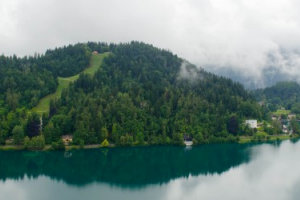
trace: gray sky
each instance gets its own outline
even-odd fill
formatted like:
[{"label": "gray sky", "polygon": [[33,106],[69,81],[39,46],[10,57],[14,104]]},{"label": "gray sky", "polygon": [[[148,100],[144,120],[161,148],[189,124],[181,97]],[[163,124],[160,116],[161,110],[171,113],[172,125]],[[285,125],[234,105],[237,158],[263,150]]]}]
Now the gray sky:
[{"label": "gray sky", "polygon": [[118,42],[127,42],[133,40],[143,41],[159,47],[168,49],[194,63],[205,67],[210,66],[225,67],[229,66],[240,71],[244,74],[260,79],[262,70],[271,65],[276,67],[282,72],[292,76],[298,80],[300,76],[300,1],[295,0],[125,0],[8,0],[0,0],[0,54],[10,55],[14,53],[18,55],[25,55],[37,52],[43,52],[47,49],[72,43],[91,41]]}]

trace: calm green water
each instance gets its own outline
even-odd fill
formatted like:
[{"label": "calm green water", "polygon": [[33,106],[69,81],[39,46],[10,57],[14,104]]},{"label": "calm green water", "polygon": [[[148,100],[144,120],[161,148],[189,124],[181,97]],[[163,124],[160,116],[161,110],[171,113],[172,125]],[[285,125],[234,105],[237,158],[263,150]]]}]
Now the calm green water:
[{"label": "calm green water", "polygon": [[224,200],[239,199],[276,199],[300,199],[300,142],[293,142],[288,141],[278,144],[242,145],[238,144],[206,145],[189,149],[181,147],[156,147],[122,148],[72,151],[68,153],[60,152],[19,152],[15,151],[5,152],[0,152],[0,200],[60,200],[64,199],[79,200],[109,199],[133,200],[137,199],[142,200],[179,200],[220,199]]}]

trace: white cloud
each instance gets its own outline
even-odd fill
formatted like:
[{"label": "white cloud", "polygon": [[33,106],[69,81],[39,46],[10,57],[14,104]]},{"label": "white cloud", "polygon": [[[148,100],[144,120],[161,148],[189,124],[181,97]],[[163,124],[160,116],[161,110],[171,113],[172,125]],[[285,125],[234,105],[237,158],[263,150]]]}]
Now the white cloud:
[{"label": "white cloud", "polygon": [[[130,0],[126,1],[118,0],[105,1],[101,0],[46,0],[42,1],[36,0],[1,0],[0,5],[0,53],[24,55],[36,52],[42,52],[46,49],[71,43],[91,41],[126,42],[133,40],[138,40],[153,44],[156,46],[169,49],[192,62],[207,68],[212,66],[220,68],[229,67],[236,69],[242,74],[254,77],[258,79],[262,78],[261,72],[271,65],[283,73],[288,75],[297,80],[300,75],[300,36],[300,18],[299,14],[300,4],[297,0],[205,0],[200,1],[194,0]],[[287,54],[283,56],[282,49]]]}]

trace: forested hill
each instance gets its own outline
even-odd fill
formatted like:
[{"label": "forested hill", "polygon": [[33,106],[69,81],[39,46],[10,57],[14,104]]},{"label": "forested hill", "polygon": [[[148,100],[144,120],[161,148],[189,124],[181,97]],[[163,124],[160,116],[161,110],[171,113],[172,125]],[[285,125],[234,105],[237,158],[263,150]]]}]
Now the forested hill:
[{"label": "forested hill", "polygon": [[78,73],[88,66],[91,52],[88,50],[86,45],[80,44],[75,45],[71,45],[60,48],[56,48],[55,50],[49,50],[43,55],[37,55],[30,57],[19,58],[16,56],[6,57],[2,55],[0,59],[0,115],[15,109],[23,107],[29,108],[35,106],[42,97],[54,92],[57,86],[57,76],[70,76]]},{"label": "forested hill", "polygon": [[[32,137],[42,135],[49,144],[59,141],[61,136],[72,133],[74,144],[96,144],[105,141],[121,145],[142,144],[165,144],[169,143],[180,144],[183,140],[183,135],[191,136],[196,143],[228,141],[234,141],[237,134],[242,134],[243,130],[242,121],[247,118],[261,118],[262,114],[260,108],[253,97],[247,93],[242,86],[227,79],[206,72],[190,64],[168,51],[162,50],[146,44],[137,42],[133,42],[126,44],[114,44],[94,43],[80,44],[48,51],[43,55],[29,58],[1,57],[0,78],[2,93],[0,105],[1,111],[0,134],[3,141],[12,136],[16,127],[25,131],[25,135]],[[80,74],[78,79],[62,92],[61,98],[51,103],[50,112],[44,119],[42,132],[38,127],[39,120],[35,113],[28,114],[26,110],[36,105],[41,97],[54,92],[57,86],[57,77],[75,75],[87,67],[93,51],[100,53],[111,52],[110,56],[105,59],[103,64],[94,75]],[[23,83],[29,81],[28,85]]]},{"label": "forested hill", "polygon": [[274,111],[282,107],[289,110],[297,114],[300,114],[300,86],[298,83],[294,82],[280,82],[275,85],[264,89],[260,89],[255,91],[254,94],[256,96],[257,100],[265,102],[265,103],[271,111]]}]

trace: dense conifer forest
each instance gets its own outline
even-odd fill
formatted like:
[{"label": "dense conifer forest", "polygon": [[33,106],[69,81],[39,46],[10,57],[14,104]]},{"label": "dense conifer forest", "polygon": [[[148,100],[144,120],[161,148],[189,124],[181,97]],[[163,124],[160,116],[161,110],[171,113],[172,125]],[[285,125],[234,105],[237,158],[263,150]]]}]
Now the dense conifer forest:
[{"label": "dense conifer forest", "polygon": [[[45,54],[21,58],[14,56],[10,57],[0,56],[0,143],[4,144],[7,139],[13,138],[17,143],[39,148],[39,144],[51,144],[56,147],[60,147],[62,135],[72,135],[74,144],[82,145],[87,144],[113,143],[117,145],[174,144],[182,144],[184,137],[192,138],[195,144],[217,142],[236,141],[238,135],[245,134],[243,120],[249,118],[263,119],[264,113],[252,95],[245,90],[243,86],[228,79],[207,72],[191,64],[168,51],[156,48],[150,45],[138,42],[134,42],[123,44],[90,43],[71,45],[46,51]],[[58,77],[66,77],[75,75],[88,67],[93,52],[100,53],[110,52],[99,69],[94,75],[80,73],[79,78],[62,91],[61,98],[51,101],[49,113],[35,113],[30,110],[36,106],[41,98],[54,92],[58,86]],[[41,114],[43,121],[41,128]]]},{"label": "dense conifer forest", "polygon": [[296,114],[300,114],[300,85],[296,82],[280,82],[275,85],[264,89],[260,89],[255,91],[254,94],[258,100],[264,102],[271,111],[275,111],[283,107],[284,108],[291,111]]}]

